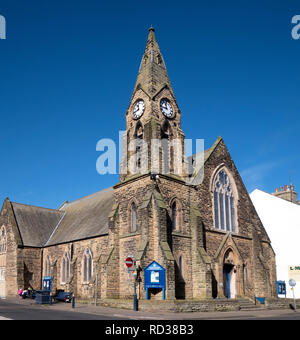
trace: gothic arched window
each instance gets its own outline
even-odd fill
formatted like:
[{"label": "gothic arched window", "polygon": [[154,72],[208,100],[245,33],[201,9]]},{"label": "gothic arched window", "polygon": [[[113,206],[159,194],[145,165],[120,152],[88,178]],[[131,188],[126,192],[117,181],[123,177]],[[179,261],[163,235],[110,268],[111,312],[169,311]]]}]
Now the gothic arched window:
[{"label": "gothic arched window", "polygon": [[161,132],[161,137],[162,159],[162,172],[166,174],[175,172],[174,171],[174,146],[172,140],[173,133],[169,122],[167,120],[162,127]]},{"label": "gothic arched window", "polygon": [[175,231],[181,231],[182,227],[182,215],[181,208],[177,200],[174,200],[172,204],[171,203],[172,219],[172,230]]},{"label": "gothic arched window", "polygon": [[136,127],[136,138],[141,139],[143,139],[143,128],[141,123],[139,121]]},{"label": "gothic arched window", "polygon": [[83,261],[83,280],[84,282],[88,282],[91,281],[92,275],[92,269],[93,265],[92,256],[90,250],[87,248],[85,251]]},{"label": "gothic arched window", "polygon": [[184,274],[183,276],[183,260],[181,255],[179,258],[178,266],[179,268],[179,272],[182,278],[183,278]]},{"label": "gothic arched window", "polygon": [[143,153],[143,142],[144,144],[143,137],[143,128],[141,123],[139,121],[136,126],[135,136],[136,148],[136,169],[138,173],[141,170]]},{"label": "gothic arched window", "polygon": [[163,126],[162,128],[161,135],[161,139],[170,139],[170,137],[172,133],[170,125],[168,121],[166,121]]},{"label": "gothic arched window", "polygon": [[236,204],[235,185],[224,168],[222,168],[216,175],[213,182],[213,198],[214,214],[215,228],[221,230],[230,232],[237,232],[237,223],[236,216],[237,218],[236,209]]},{"label": "gothic arched window", "polygon": [[62,261],[61,279],[62,284],[63,283],[65,283],[69,280],[70,276],[70,262],[69,257],[67,253],[68,252],[65,252]]},{"label": "gothic arched window", "polygon": [[45,266],[44,275],[47,276],[51,276],[51,264],[49,255],[47,255],[45,259]]},{"label": "gothic arched window", "polygon": [[7,241],[6,236],[6,232],[4,227],[3,226],[0,230],[0,253],[6,253],[6,247]]},{"label": "gothic arched window", "polygon": [[135,232],[137,229],[137,208],[135,203],[133,202],[132,202],[130,210],[130,220],[131,232]]}]

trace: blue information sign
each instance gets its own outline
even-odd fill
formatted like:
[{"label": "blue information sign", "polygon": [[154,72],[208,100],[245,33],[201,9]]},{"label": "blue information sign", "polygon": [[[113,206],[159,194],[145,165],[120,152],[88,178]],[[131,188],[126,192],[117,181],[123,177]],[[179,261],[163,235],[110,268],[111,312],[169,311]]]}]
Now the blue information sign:
[{"label": "blue information sign", "polygon": [[45,276],[43,279],[43,290],[50,290],[51,292],[52,288],[52,277],[50,276]]},{"label": "blue information sign", "polygon": [[276,295],[278,298],[278,295],[285,295],[286,298],[286,285],[285,281],[277,281],[275,282],[276,284]]},{"label": "blue information sign", "polygon": [[144,269],[144,285],[146,292],[146,299],[148,299],[148,289],[151,288],[161,288],[163,291],[163,301],[165,298],[165,285],[166,287],[165,278],[165,269],[159,264],[155,261],[154,261]]}]

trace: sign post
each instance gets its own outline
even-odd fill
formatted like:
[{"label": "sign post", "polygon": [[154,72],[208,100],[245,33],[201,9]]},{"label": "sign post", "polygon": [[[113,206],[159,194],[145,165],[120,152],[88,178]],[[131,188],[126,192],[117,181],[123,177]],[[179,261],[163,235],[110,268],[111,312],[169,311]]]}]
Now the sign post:
[{"label": "sign post", "polygon": [[136,284],[136,279],[137,273],[135,272],[133,272],[134,282],[134,298],[133,305],[134,311],[137,311],[138,309],[137,297]]},{"label": "sign post", "polygon": [[294,311],[296,311],[296,304],[294,292],[294,287],[296,286],[296,282],[292,277],[289,281],[289,285],[293,288],[291,288],[293,292],[294,306]]},{"label": "sign post", "polygon": [[95,306],[97,306],[98,291],[98,273],[96,273],[95,282]]},{"label": "sign post", "polygon": [[134,258],[130,256],[128,256],[125,261],[125,263],[128,269],[128,273],[129,272],[131,271],[133,274],[134,282],[134,286],[133,303],[133,307],[134,311],[138,311],[137,293],[136,288],[136,278],[137,276],[135,262]]}]

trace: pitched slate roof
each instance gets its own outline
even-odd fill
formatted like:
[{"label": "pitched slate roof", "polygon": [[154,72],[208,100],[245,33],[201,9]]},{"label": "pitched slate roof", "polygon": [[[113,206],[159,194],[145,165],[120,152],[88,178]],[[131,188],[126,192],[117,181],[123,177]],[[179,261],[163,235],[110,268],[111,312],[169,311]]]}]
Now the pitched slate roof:
[{"label": "pitched slate roof", "polygon": [[[204,150],[192,155],[187,158],[189,174],[193,174],[193,180],[189,183],[193,185],[193,181],[197,183],[197,176],[201,175],[201,170],[203,170],[203,167],[217,146],[222,140],[222,137],[218,137],[214,144],[208,149]],[[195,162],[198,157],[198,163]]]},{"label": "pitched slate roof", "polygon": [[57,210],[11,202],[12,208],[21,237],[23,246],[40,247],[63,243],[104,235],[108,233],[108,217],[114,204],[113,189],[109,188],[69,203],[66,203]]},{"label": "pitched slate roof", "polygon": [[60,212],[64,214],[62,219],[56,227],[45,246],[73,241],[88,238],[104,235],[108,233],[108,217],[114,204],[113,189],[109,188],[69,203],[64,204],[60,209]]},{"label": "pitched slate roof", "polygon": [[54,229],[61,219],[63,215],[63,212],[56,210],[39,207],[12,202],[11,204],[20,233],[23,245],[26,246],[41,247],[46,243]]}]

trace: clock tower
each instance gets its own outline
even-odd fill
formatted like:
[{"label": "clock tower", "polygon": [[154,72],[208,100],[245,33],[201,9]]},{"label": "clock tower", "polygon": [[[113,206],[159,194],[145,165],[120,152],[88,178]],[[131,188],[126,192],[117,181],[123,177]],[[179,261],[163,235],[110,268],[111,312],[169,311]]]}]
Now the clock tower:
[{"label": "clock tower", "polygon": [[168,75],[165,63],[155,36],[154,28],[150,27],[145,50],[143,55],[134,89],[126,115],[126,131],[123,142],[123,156],[120,168],[120,178],[121,182],[137,175],[151,173],[157,174],[174,175],[182,178],[184,175],[184,135],[181,129],[181,113],[176,100]]}]

